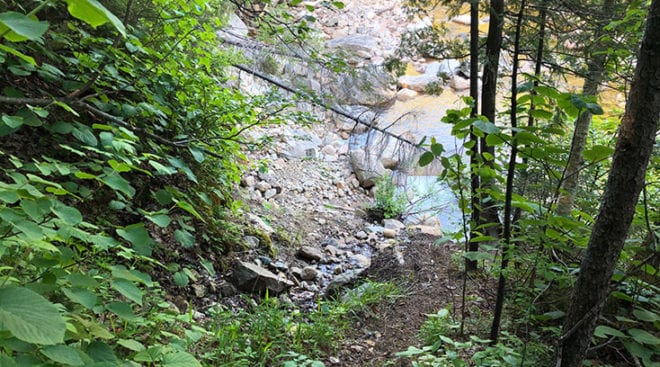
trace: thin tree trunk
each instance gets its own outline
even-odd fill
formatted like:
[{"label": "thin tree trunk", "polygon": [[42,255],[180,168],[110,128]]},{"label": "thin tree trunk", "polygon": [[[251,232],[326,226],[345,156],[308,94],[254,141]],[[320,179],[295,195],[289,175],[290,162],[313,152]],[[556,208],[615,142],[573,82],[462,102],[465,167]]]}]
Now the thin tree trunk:
[{"label": "thin tree trunk", "polygon": [[493,319],[491,326],[490,336],[491,344],[496,344],[498,340],[502,313],[506,294],[506,278],[504,274],[511,258],[512,246],[511,238],[512,236],[512,206],[513,184],[515,176],[515,165],[517,157],[518,147],[517,143],[515,139],[517,124],[517,83],[521,29],[526,0],[522,0],[520,4],[520,8],[517,15],[514,44],[514,50],[512,68],[511,99],[511,109],[510,118],[512,131],[511,150],[507,172],[506,189],[505,193],[504,214],[503,233],[502,260],[500,269],[496,302]]},{"label": "thin tree trunk", "polygon": [[[505,5],[504,0],[490,0],[490,20],[486,45],[486,56],[483,74],[482,96],[481,100],[482,104],[481,113],[487,120],[495,124],[497,86],[500,52],[501,52]],[[499,221],[497,209],[492,200],[487,205],[484,205],[484,196],[483,191],[493,186],[492,182],[485,182],[481,181],[481,190],[480,201],[483,219],[482,223],[497,223],[498,227],[491,227],[491,231],[499,227]],[[482,156],[486,153],[495,156],[495,149],[486,143],[485,135],[480,141],[480,149]],[[482,157],[483,164],[493,164],[493,160],[487,160]]]},{"label": "thin tree trunk", "polygon": [[[478,138],[473,132],[474,127],[471,127],[470,140],[473,144],[470,150],[470,167],[471,189],[471,208],[470,237],[467,244],[467,251],[474,252],[478,251],[479,247],[477,242],[473,242],[470,240],[479,236],[477,228],[479,227],[481,214],[480,205],[480,196],[479,192],[480,184],[480,177],[476,172],[479,162],[479,147]],[[478,0],[472,0],[470,7],[470,17],[471,21],[470,28],[470,95],[473,100],[473,104],[471,112],[471,117],[475,117],[478,115],[479,101],[478,79],[479,61],[478,52],[479,48],[478,11]],[[466,271],[476,270],[478,265],[476,260],[470,260],[466,258],[465,263]]]},{"label": "thin tree trunk", "polygon": [[561,367],[579,367],[584,359],[603,304],[609,294],[609,283],[626,238],[644,180],[649,159],[652,153],[660,115],[660,0],[653,0],[649,10],[647,24],[638,59],[634,77],[622,122],[610,172],[599,211],[573,293],[571,304],[567,313],[559,343],[556,366]]},{"label": "thin tree trunk", "polygon": [[[533,88],[530,93],[532,96],[530,103],[527,126],[532,128],[535,124],[535,119],[533,113],[536,107],[533,98],[536,94],[535,90],[538,86],[541,75],[541,70],[543,62],[544,46],[545,42],[546,16],[547,13],[546,0],[541,0],[540,7],[540,11],[537,23],[539,24],[538,39],[536,51],[535,62]],[[529,179],[526,167],[520,172],[523,189],[521,190],[523,193]],[[521,208],[516,208],[514,213],[513,224],[515,225],[520,219],[522,212]],[[525,155],[522,159],[524,165],[526,166],[529,159]]]},{"label": "thin tree trunk", "polygon": [[[579,179],[579,174],[583,161],[582,155],[586,146],[589,129],[592,119],[592,114],[588,111],[583,111],[577,119],[575,124],[571,147],[562,185],[562,192],[558,203],[557,214],[562,215],[568,215],[573,207]],[[587,74],[584,81],[582,94],[586,97],[590,97],[597,96],[599,86],[603,79],[607,56],[605,52],[606,47],[600,39],[604,36],[604,28],[611,16],[611,10],[614,4],[614,0],[604,0],[600,14],[600,18],[595,36],[596,44],[595,48],[591,50],[588,65]]]}]

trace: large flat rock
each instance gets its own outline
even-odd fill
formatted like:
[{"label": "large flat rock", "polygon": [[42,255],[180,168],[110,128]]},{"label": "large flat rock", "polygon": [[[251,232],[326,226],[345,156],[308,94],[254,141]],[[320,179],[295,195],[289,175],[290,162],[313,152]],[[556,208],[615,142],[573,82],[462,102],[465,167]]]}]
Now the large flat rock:
[{"label": "large flat rock", "polygon": [[245,291],[253,293],[264,293],[267,291],[273,294],[277,294],[283,292],[289,287],[293,286],[293,283],[287,279],[279,276],[266,269],[252,263],[240,261],[235,265],[233,275],[233,283],[239,288]]}]

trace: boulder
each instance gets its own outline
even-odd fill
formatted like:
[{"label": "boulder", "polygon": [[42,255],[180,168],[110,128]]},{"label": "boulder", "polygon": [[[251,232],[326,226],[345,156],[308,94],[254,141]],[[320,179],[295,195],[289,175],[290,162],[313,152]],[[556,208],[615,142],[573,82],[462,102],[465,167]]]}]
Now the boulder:
[{"label": "boulder", "polygon": [[271,185],[268,182],[264,181],[259,181],[255,186],[256,189],[263,193],[264,192],[269,191],[267,190],[271,189]]},{"label": "boulder", "polygon": [[390,104],[396,96],[395,81],[392,76],[381,67],[370,65],[370,66],[358,69],[351,73],[344,73],[337,79],[332,80],[328,85],[328,94],[333,95],[337,102],[341,104],[368,106],[382,106]]},{"label": "boulder", "polygon": [[471,25],[471,19],[470,14],[461,14],[463,15],[459,15],[451,19],[451,22],[458,23],[456,24],[464,25],[468,26]]},{"label": "boulder", "polygon": [[397,231],[403,228],[405,228],[405,225],[401,222],[395,219],[384,219],[383,223],[384,227],[384,228],[391,229]]},{"label": "boulder", "polygon": [[377,40],[373,37],[368,35],[360,34],[355,34],[347,36],[334,39],[326,42],[326,47],[331,48],[335,48],[353,52],[358,53],[358,52],[365,53],[370,55],[374,54],[378,46]]},{"label": "boulder", "polygon": [[398,81],[398,85],[402,88],[409,89],[417,92],[424,93],[426,90],[428,85],[432,83],[442,83],[442,78],[436,75],[426,74],[421,75],[406,75],[399,77]]},{"label": "boulder", "polygon": [[283,132],[284,146],[281,152],[285,157],[299,159],[308,158],[315,159],[317,156],[317,148],[321,143],[321,139],[312,132],[301,129],[296,129],[294,130],[288,130]]},{"label": "boulder", "polygon": [[309,281],[314,280],[319,276],[320,272],[319,270],[312,266],[306,266],[308,267],[304,267],[301,271],[301,279],[304,280]]},{"label": "boulder", "polygon": [[263,293],[267,291],[271,293],[276,294],[283,292],[289,287],[293,286],[293,283],[286,279],[275,274],[270,271],[252,263],[240,261],[235,266],[233,272],[233,283],[239,288],[245,291],[256,293]]},{"label": "boulder", "polygon": [[325,292],[325,297],[334,297],[344,288],[354,284],[361,274],[366,269],[360,268],[347,271],[336,275],[328,285]]},{"label": "boulder", "polygon": [[229,15],[227,24],[223,28],[216,33],[218,37],[231,43],[239,43],[243,42],[247,38],[249,30],[247,25],[234,13],[230,13]]},{"label": "boulder", "polygon": [[[249,222],[268,235],[271,235],[276,231],[262,219],[258,216],[254,214],[250,213],[247,213],[246,215]],[[257,192],[259,191],[254,191]]]},{"label": "boulder", "polygon": [[450,79],[449,83],[452,88],[457,91],[461,91],[466,90],[470,88],[470,83],[469,79],[463,78],[462,76],[455,74]]},{"label": "boulder", "polygon": [[371,264],[371,259],[368,257],[364,255],[360,254],[354,254],[350,259],[350,263],[360,268],[368,268]]},{"label": "boulder", "polygon": [[396,97],[398,101],[400,101],[404,102],[410,100],[414,98],[418,95],[418,92],[414,90],[406,88],[405,88],[398,90]]},{"label": "boulder", "polygon": [[387,172],[381,160],[374,154],[367,154],[363,149],[357,149],[349,151],[349,153],[351,166],[360,184],[363,188],[370,188],[374,186],[377,179],[385,175]]},{"label": "boulder", "polygon": [[447,59],[432,63],[433,64],[438,64],[437,68],[436,75],[445,75],[449,77],[455,74],[457,70],[460,70],[461,62],[455,59]]},{"label": "boulder", "polygon": [[396,236],[397,231],[393,229],[387,228],[383,230],[383,236],[386,238],[395,238]]},{"label": "boulder", "polygon": [[323,252],[319,249],[314,247],[308,246],[302,246],[300,250],[298,251],[298,255],[302,258],[308,260],[316,261],[320,261],[323,257]]}]

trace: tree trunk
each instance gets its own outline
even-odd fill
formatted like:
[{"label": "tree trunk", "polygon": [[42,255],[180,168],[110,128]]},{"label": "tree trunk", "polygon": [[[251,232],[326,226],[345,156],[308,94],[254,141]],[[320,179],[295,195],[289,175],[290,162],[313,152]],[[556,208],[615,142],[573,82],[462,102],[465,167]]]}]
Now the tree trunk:
[{"label": "tree trunk", "polygon": [[[563,190],[560,196],[557,209],[557,214],[562,215],[568,215],[573,207],[579,179],[579,173],[582,167],[583,161],[582,155],[586,146],[589,129],[592,119],[592,114],[588,111],[583,111],[577,119],[575,125],[569,157],[561,185]],[[604,27],[611,18],[611,10],[614,4],[614,0],[605,0],[602,6],[600,18],[596,33],[593,38],[596,40],[596,45],[590,52],[587,74],[584,81],[582,94],[586,97],[598,96],[598,88],[603,79],[604,70],[607,60],[607,56],[605,51],[607,46],[600,40],[604,35]]]},{"label": "tree trunk", "polygon": [[[504,19],[504,11],[505,5],[504,0],[490,0],[490,19],[486,47],[486,57],[484,66],[483,77],[482,96],[481,100],[482,104],[481,114],[491,122],[495,124],[497,84],[500,54],[502,43],[502,38]],[[498,227],[489,227],[493,230],[499,228],[499,220],[496,206],[491,200],[488,205],[484,205],[484,196],[483,191],[492,186],[492,182],[485,182],[482,180],[481,186],[480,201],[483,221],[482,219],[481,223],[498,223]],[[494,156],[495,152],[494,147],[488,147],[485,135],[480,142],[480,148],[481,154],[488,153]],[[482,159],[483,164],[488,164],[492,165],[494,161]]]},{"label": "tree trunk", "polygon": [[518,148],[516,140],[517,116],[517,94],[519,55],[520,47],[521,28],[526,4],[526,0],[521,0],[519,11],[517,15],[514,42],[514,50],[512,68],[511,99],[510,117],[511,125],[511,149],[507,171],[505,198],[504,207],[503,239],[503,244],[501,250],[502,258],[498,283],[496,302],[490,334],[491,345],[495,345],[499,337],[500,326],[506,293],[506,282],[505,271],[507,268],[511,257],[512,247],[512,205],[513,185]]},{"label": "tree trunk", "polygon": [[[473,132],[474,127],[471,127],[470,140],[473,144],[470,150],[470,168],[471,190],[471,211],[470,232],[466,250],[472,252],[478,251],[479,247],[478,243],[470,240],[479,236],[478,229],[480,222],[480,196],[479,192],[480,184],[480,177],[476,172],[479,162],[479,147],[478,138]],[[473,100],[473,104],[471,112],[471,117],[476,117],[478,114],[479,103],[478,76],[479,64],[478,49],[479,51],[478,8],[479,4],[477,0],[472,0],[470,7],[470,15],[471,19],[470,32],[470,95]],[[477,270],[477,260],[470,260],[466,258],[465,263],[466,271]]]},{"label": "tree trunk", "polygon": [[597,217],[574,290],[559,342],[557,367],[577,367],[581,365],[591,340],[598,316],[609,293],[609,283],[624,243],[644,181],[646,169],[653,149],[660,113],[660,0],[653,0],[649,12],[645,33],[642,42],[634,77],[622,122],[610,172]]}]

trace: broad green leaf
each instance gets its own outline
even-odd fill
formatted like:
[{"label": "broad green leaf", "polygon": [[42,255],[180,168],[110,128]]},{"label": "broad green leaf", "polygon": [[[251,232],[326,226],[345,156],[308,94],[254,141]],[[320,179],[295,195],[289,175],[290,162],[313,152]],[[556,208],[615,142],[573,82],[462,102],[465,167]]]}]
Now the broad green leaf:
[{"label": "broad green leaf", "polygon": [[71,15],[89,24],[95,28],[108,22],[110,22],[125,38],[126,34],[125,27],[119,19],[100,3],[95,0],[66,0],[68,5],[67,9]]},{"label": "broad green leaf", "polygon": [[63,343],[66,325],[56,306],[42,296],[26,288],[10,287],[0,289],[0,325],[7,330],[15,337],[20,340],[30,343],[48,345]]},{"label": "broad green leaf", "polygon": [[173,276],[175,284],[181,287],[187,286],[189,283],[189,279],[187,275],[182,271],[178,271],[180,272],[176,272]]},{"label": "broad green leaf", "polygon": [[71,131],[72,135],[78,140],[86,145],[94,147],[98,145],[98,141],[94,133],[90,128],[86,126],[81,124],[77,124]]},{"label": "broad green leaf", "polygon": [[7,126],[10,128],[15,129],[23,125],[23,118],[19,116],[11,116],[3,114],[2,118],[2,122]]},{"label": "broad green leaf", "polygon": [[435,144],[431,144],[431,149],[432,153],[436,156],[441,156],[444,151],[444,148],[442,144],[438,144],[434,143]]},{"label": "broad green leaf", "polygon": [[18,51],[11,47],[1,44],[0,45],[0,50],[2,50],[17,57],[30,64],[35,66],[37,65],[35,59]]},{"label": "broad green leaf", "polygon": [[[111,347],[107,344],[103,342],[99,341],[93,341],[84,349],[85,353],[91,357],[95,362],[110,362],[110,364],[107,364],[108,367],[113,367],[117,366],[117,358],[114,353]],[[105,364],[102,365],[97,363],[93,366],[95,367],[107,366]]]},{"label": "broad green leaf", "polygon": [[487,121],[480,120],[476,120],[473,124],[474,127],[488,134],[496,134],[500,132],[500,129],[491,122]]},{"label": "broad green leaf", "polygon": [[484,252],[466,252],[462,254],[463,257],[471,261],[478,261],[493,258],[491,257],[493,256],[488,253]]},{"label": "broad green leaf", "polygon": [[197,183],[197,179],[196,177],[188,165],[182,160],[178,158],[170,156],[168,156],[167,159],[168,161],[172,166],[177,168],[181,170],[186,176],[189,180],[194,182]]},{"label": "broad green leaf", "polygon": [[422,154],[419,159],[419,165],[422,167],[426,166],[432,162],[435,158],[434,154],[432,152],[428,152],[428,151]]},{"label": "broad green leaf", "polygon": [[488,146],[498,146],[504,143],[504,140],[497,134],[488,134],[485,139]]},{"label": "broad green leaf", "polygon": [[515,136],[515,140],[520,144],[541,143],[543,143],[543,140],[536,135],[526,131],[518,131]]},{"label": "broad green leaf", "polygon": [[130,321],[136,318],[136,316],[132,308],[128,303],[124,302],[112,302],[106,306],[107,309],[126,321]]},{"label": "broad green leaf", "polygon": [[162,346],[154,346],[140,352],[133,356],[133,360],[139,362],[158,362],[162,354]]},{"label": "broad green leaf", "polygon": [[655,322],[660,320],[660,317],[657,313],[643,309],[634,309],[633,314],[637,319],[648,322]]},{"label": "broad green leaf", "polygon": [[201,150],[194,148],[189,148],[189,150],[193,157],[198,163],[202,163],[205,159],[205,155],[204,154]]},{"label": "broad green leaf", "polygon": [[58,201],[56,201],[56,205],[53,206],[51,210],[55,215],[61,219],[66,223],[73,226],[78,224],[82,222],[83,220],[82,214],[76,208],[65,205]]},{"label": "broad green leaf", "polygon": [[119,339],[116,343],[128,349],[136,352],[140,352],[146,350],[146,348],[139,342],[133,339]]},{"label": "broad green leaf", "polygon": [[538,109],[534,109],[531,113],[532,116],[537,119],[542,120],[551,121],[553,117],[553,113],[549,111]]},{"label": "broad green leaf", "polygon": [[592,162],[596,162],[605,159],[609,157],[613,154],[614,150],[612,147],[601,145],[596,145],[583,151],[583,157],[588,161]]},{"label": "broad green leaf", "polygon": [[526,92],[532,90],[532,89],[534,85],[532,81],[528,81],[518,85],[517,88],[516,87],[518,93],[521,93]]},{"label": "broad green leaf", "polygon": [[125,279],[119,278],[112,281],[112,288],[114,289],[127,298],[133,301],[142,307],[142,291],[136,286],[131,282]]},{"label": "broad green leaf", "polygon": [[9,189],[5,191],[0,191],[0,201],[2,201],[9,204],[13,204],[17,202],[20,198],[15,189]]},{"label": "broad green leaf", "polygon": [[132,244],[133,247],[138,254],[145,256],[150,256],[152,251],[153,241],[145,228],[143,223],[137,223],[125,227],[125,228],[116,230],[117,234]]},{"label": "broad green leaf", "polygon": [[571,94],[570,97],[570,101],[573,106],[582,111],[586,109],[587,109],[587,103],[579,96],[575,94]]},{"label": "broad green leaf", "polygon": [[135,194],[135,188],[132,187],[129,181],[123,178],[119,173],[113,171],[100,178],[101,181],[108,186],[113,189],[121,192],[129,197],[133,197]]},{"label": "broad green leaf", "polygon": [[160,227],[163,228],[167,227],[171,222],[171,219],[169,215],[165,214],[156,214],[152,215],[145,215],[145,217]]},{"label": "broad green leaf", "polygon": [[162,367],[203,367],[191,354],[181,351],[174,351],[176,352],[169,353],[163,356],[162,361]]},{"label": "broad green leaf", "polygon": [[606,338],[610,336],[623,337],[625,337],[625,334],[618,330],[608,326],[602,325],[598,325],[600,326],[597,326],[594,332],[594,336],[601,338]]},{"label": "broad green leaf", "polygon": [[160,163],[153,160],[149,160],[148,163],[155,169],[157,174],[162,175],[171,175],[177,173],[177,170],[169,166],[166,166]]},{"label": "broad green leaf", "polygon": [[131,166],[125,163],[116,161],[117,160],[112,159],[108,161],[108,163],[114,171],[121,173],[124,172],[129,172],[132,170]]},{"label": "broad green leaf", "polygon": [[93,174],[81,171],[79,171],[72,174],[78,178],[85,180],[92,180],[98,177],[99,176],[93,175]]},{"label": "broad green leaf", "polygon": [[[32,19],[21,13],[10,11],[0,13],[0,34],[6,33],[3,35],[8,41],[17,42],[27,40],[35,40],[41,37],[45,33],[48,28],[48,22],[40,21]],[[11,32],[4,33],[8,30]]]},{"label": "broad green leaf", "polygon": [[560,96],[560,92],[556,89],[552,87],[542,86],[538,86],[534,89],[537,94],[548,97],[554,99],[558,99]]},{"label": "broad green leaf", "polygon": [[[654,355],[654,352],[648,348],[647,348],[633,340],[621,340],[628,352],[634,355],[643,359],[644,360],[649,358]],[[656,367],[656,365],[652,365],[649,363],[644,366],[651,367]]]},{"label": "broad green leaf", "polygon": [[112,270],[112,277],[117,278],[125,279],[129,281],[134,282],[141,283],[150,288],[153,284],[153,282],[148,274],[146,274],[134,269],[130,270],[126,269],[123,265],[114,265],[109,268]]},{"label": "broad green leaf", "polygon": [[15,359],[12,357],[7,356],[3,354],[0,354],[0,366],[7,367],[18,367],[18,365]]},{"label": "broad green leaf", "polygon": [[80,356],[79,351],[73,348],[66,345],[53,345],[42,348],[40,352],[51,360],[58,363],[71,366],[80,366],[84,365],[84,363]]},{"label": "broad green leaf", "polygon": [[51,201],[46,198],[40,198],[38,199],[24,199],[20,201],[20,206],[23,210],[33,221],[37,222],[41,222],[47,214],[49,214],[51,210]]},{"label": "broad green leaf", "polygon": [[189,231],[185,230],[184,230],[179,229],[175,230],[174,235],[175,239],[182,244],[185,248],[189,248],[193,246],[195,242],[195,238]]},{"label": "broad green leaf", "polygon": [[604,114],[604,112],[602,108],[599,104],[595,103],[586,103],[586,108],[594,115],[600,115]]},{"label": "broad green leaf", "polygon": [[76,287],[72,288],[62,288],[63,293],[72,301],[82,305],[88,309],[92,309],[97,303],[98,297],[93,293],[87,289],[83,288]]},{"label": "broad green leaf", "polygon": [[173,199],[176,202],[177,206],[194,216],[198,219],[204,222],[206,221],[203,218],[195,209],[191,204],[185,201],[184,201]]},{"label": "broad green leaf", "polygon": [[31,221],[25,220],[22,220],[13,222],[14,226],[21,232],[25,235],[27,239],[32,240],[40,240],[43,236],[43,232],[41,226]]},{"label": "broad green leaf", "polygon": [[212,262],[208,260],[200,260],[200,263],[211,277],[214,277],[216,273]]},{"label": "broad green leaf", "polygon": [[653,345],[655,346],[660,345],[660,339],[647,331],[642,329],[633,328],[627,331],[633,338],[633,339],[639,343],[649,345]]}]

